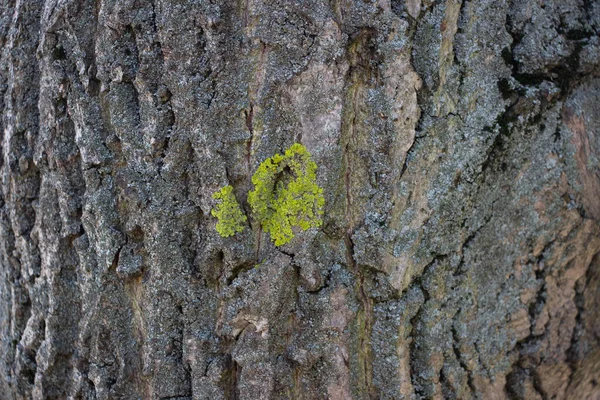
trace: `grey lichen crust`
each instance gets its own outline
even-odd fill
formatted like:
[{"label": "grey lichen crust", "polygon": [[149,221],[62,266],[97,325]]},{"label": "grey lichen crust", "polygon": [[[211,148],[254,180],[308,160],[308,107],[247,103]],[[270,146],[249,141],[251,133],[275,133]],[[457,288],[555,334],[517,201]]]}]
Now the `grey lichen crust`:
[{"label": "grey lichen crust", "polygon": [[[549,1],[525,0],[240,1],[4,0],[0,14],[0,399],[442,399],[580,399],[599,396],[600,344],[600,41],[600,2],[587,0]],[[239,201],[252,189],[251,177],[261,162],[300,142],[318,165],[317,182],[325,197],[323,225],[303,231],[278,249],[256,225],[224,239],[215,229],[213,193],[228,184]],[[240,209],[249,216],[250,206],[242,200]]]}]

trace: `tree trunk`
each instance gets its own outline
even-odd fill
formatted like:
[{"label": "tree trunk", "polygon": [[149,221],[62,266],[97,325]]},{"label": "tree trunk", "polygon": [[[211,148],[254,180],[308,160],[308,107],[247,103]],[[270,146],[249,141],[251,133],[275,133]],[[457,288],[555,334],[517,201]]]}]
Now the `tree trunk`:
[{"label": "tree trunk", "polygon": [[[600,397],[600,3],[593,0],[311,0],[95,0],[0,0],[0,110],[1,114],[0,273],[0,399],[580,399]],[[258,164],[296,143],[304,144],[318,166],[317,179],[326,199],[322,227],[296,231],[292,241],[277,248],[253,217],[247,199]],[[245,231],[223,239],[215,229],[213,193],[229,184],[248,219]]]}]

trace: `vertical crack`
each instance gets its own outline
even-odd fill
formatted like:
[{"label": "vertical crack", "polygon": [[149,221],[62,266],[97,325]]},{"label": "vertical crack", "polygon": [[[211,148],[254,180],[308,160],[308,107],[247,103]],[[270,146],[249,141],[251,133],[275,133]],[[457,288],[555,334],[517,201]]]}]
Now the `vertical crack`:
[{"label": "vertical crack", "polygon": [[251,160],[252,150],[254,138],[253,119],[254,115],[254,106],[252,101],[248,110],[244,110],[246,127],[247,127],[249,134],[250,132],[250,137],[247,143],[246,155],[247,169],[249,172],[251,169]]}]

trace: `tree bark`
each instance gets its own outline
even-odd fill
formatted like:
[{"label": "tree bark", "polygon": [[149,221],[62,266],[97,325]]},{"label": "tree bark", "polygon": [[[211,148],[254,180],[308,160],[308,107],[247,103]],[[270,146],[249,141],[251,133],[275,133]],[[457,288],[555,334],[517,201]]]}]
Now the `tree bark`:
[{"label": "tree bark", "polygon": [[[308,0],[96,0],[0,0],[0,151],[0,399],[590,399],[600,397],[600,5],[594,0]],[[252,217],[246,198],[259,163],[298,142],[312,153],[326,201],[322,227],[297,232],[291,243],[277,248]],[[216,232],[212,193],[230,184],[250,223],[242,233],[224,239]]]}]

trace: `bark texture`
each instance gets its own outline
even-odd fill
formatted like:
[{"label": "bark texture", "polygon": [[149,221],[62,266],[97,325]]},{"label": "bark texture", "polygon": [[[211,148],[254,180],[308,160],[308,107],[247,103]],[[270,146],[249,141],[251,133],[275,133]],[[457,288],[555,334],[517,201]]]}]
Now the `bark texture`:
[{"label": "bark texture", "polygon": [[[0,399],[600,399],[600,1],[587,0],[0,0],[0,185]],[[212,193],[230,183],[246,214],[252,174],[260,162],[298,141],[313,154],[326,201],[323,227],[299,233],[289,244],[277,249],[254,223],[232,238],[221,238],[215,230]]]}]

